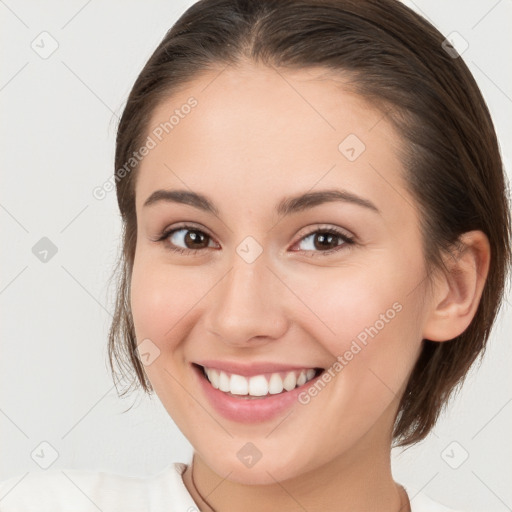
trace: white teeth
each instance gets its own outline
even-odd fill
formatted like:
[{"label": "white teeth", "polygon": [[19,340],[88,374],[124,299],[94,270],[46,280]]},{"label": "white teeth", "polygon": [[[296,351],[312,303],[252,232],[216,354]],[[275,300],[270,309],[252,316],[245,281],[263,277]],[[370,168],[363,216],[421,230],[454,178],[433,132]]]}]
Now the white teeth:
[{"label": "white teeth", "polygon": [[207,369],[205,368],[208,378],[214,388],[218,389],[219,387],[219,373],[217,370],[213,369]]},{"label": "white teeth", "polygon": [[224,372],[220,372],[218,389],[219,389],[224,392],[229,392],[230,390],[230,379],[228,375]]},{"label": "white teeth", "polygon": [[316,371],[313,369],[306,369],[298,371],[288,371],[283,379],[280,373],[271,373],[269,380],[263,375],[256,375],[249,378],[235,374],[228,374],[222,371],[205,367],[204,369],[208,379],[214,388],[218,389],[224,392],[238,395],[263,396],[270,394],[278,394],[284,391],[290,391],[314,378]]},{"label": "white teeth", "polygon": [[269,392],[269,386],[266,379],[262,374],[258,376],[254,376],[249,379],[249,394],[252,396],[266,396]]},{"label": "white teeth", "polygon": [[283,381],[283,386],[286,391],[290,391],[296,387],[297,381],[296,377],[294,372],[289,372]]},{"label": "white teeth", "polygon": [[248,381],[245,377],[234,374],[232,374],[230,380],[230,389],[231,393],[236,394],[243,395],[247,395],[249,386]]},{"label": "white teeth", "polygon": [[277,374],[272,374],[269,381],[269,393],[272,394],[277,394],[282,392],[283,390],[283,381],[281,377]]}]

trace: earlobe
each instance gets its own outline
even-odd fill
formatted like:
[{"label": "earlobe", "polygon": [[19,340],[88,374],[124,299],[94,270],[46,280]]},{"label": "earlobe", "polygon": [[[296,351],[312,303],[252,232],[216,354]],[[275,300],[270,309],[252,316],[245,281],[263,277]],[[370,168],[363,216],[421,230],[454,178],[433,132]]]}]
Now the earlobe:
[{"label": "earlobe", "polygon": [[445,262],[446,270],[440,273],[433,286],[432,298],[423,331],[423,338],[433,341],[448,341],[462,334],[470,324],[477,310],[488,273],[490,261],[490,246],[487,236],[481,231],[471,231],[459,236],[460,248],[446,257]]}]

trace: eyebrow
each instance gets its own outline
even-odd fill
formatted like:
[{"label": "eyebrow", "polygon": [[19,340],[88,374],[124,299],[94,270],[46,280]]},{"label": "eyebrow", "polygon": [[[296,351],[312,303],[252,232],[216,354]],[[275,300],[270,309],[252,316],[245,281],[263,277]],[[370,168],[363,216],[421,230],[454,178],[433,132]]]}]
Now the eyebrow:
[{"label": "eyebrow", "polygon": [[[282,199],[275,208],[279,216],[285,216],[311,208],[324,203],[338,201],[350,203],[363,207],[380,214],[380,210],[370,201],[351,192],[344,190],[330,189],[332,190],[322,190],[314,192],[309,192],[299,195]],[[219,216],[219,209],[205,195],[187,190],[167,190],[161,189],[153,192],[144,202],[143,207],[149,206],[161,202],[169,202],[189,205],[206,212]]]}]

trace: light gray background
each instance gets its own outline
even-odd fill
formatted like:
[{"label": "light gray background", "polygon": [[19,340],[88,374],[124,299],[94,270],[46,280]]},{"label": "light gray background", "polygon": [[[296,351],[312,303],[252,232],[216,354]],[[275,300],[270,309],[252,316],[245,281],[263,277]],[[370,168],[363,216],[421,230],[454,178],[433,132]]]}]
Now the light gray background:
[{"label": "light gray background", "polygon": [[[140,393],[123,400],[118,398],[107,366],[106,343],[113,297],[107,286],[120,241],[120,224],[114,191],[101,201],[92,197],[92,190],[112,175],[116,123],[130,89],[141,68],[167,30],[192,1],[28,1],[0,0],[1,38],[0,102],[2,115],[0,213],[2,236],[0,291],[1,322],[0,385],[0,480],[29,471],[43,471],[34,460],[49,464],[52,451],[40,442],[49,442],[59,454],[51,469],[79,468],[109,471],[137,476],[151,475],[174,461],[189,461],[192,449],[155,396],[151,400]],[[396,481],[420,488],[434,499],[466,511],[512,511],[511,465],[512,397],[511,393],[510,298],[493,332],[485,359],[478,371],[472,371],[464,387],[427,440],[403,452],[397,450],[392,454]],[[457,30],[470,45],[463,55],[481,88],[492,113],[509,175],[511,155],[512,82],[510,62],[512,5],[511,0],[420,0],[405,2],[431,20],[445,35]],[[43,264],[31,250],[42,237],[48,237],[57,247],[58,253]],[[60,46],[45,60],[31,48],[32,41],[48,50],[52,41],[39,34],[46,30]],[[449,467],[460,464],[467,451],[469,458],[456,469]],[[34,451],[45,456],[31,458]]]}]

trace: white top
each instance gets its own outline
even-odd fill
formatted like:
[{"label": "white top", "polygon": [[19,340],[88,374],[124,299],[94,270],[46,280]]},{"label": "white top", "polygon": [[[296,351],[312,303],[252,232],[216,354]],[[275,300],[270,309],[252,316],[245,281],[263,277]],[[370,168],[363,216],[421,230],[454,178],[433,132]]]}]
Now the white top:
[{"label": "white top", "polygon": [[[193,500],[182,479],[182,475],[188,464],[176,462],[151,477],[132,477],[103,472],[76,469],[58,470],[48,470],[44,472],[30,472],[0,482],[0,512],[151,512],[198,512],[199,508]],[[411,503],[412,512],[457,512],[431,500],[426,495],[416,492],[413,488],[404,485],[408,493]]]}]

